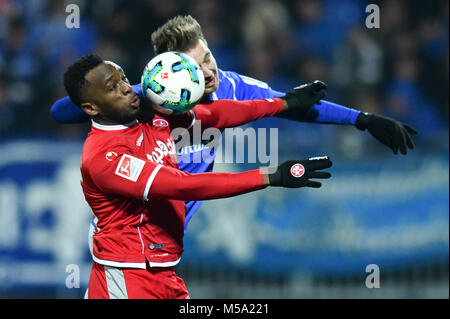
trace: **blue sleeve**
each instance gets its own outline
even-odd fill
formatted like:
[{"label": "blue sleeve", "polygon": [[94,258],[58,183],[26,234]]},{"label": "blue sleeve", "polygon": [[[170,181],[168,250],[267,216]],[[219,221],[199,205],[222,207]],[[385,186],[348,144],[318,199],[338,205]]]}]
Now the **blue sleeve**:
[{"label": "blue sleeve", "polygon": [[[90,117],[68,97],[65,97],[55,102],[52,106],[50,110],[51,115],[57,122],[64,123],[80,123],[89,121]],[[142,97],[142,91],[140,83],[132,86],[133,91]]]},{"label": "blue sleeve", "polygon": [[50,110],[51,115],[57,122],[64,123],[80,123],[89,121],[90,117],[79,107],[73,103],[69,96],[61,99],[55,102],[52,106]]},{"label": "blue sleeve", "polygon": [[355,125],[358,116],[360,111],[350,108],[331,102],[325,100],[321,100],[320,103],[313,105],[307,113],[306,118],[302,121],[309,122],[319,123],[326,124],[348,124]]},{"label": "blue sleeve", "polygon": [[[311,122],[325,124],[348,124],[355,125],[358,116],[360,111],[350,108],[331,102],[325,100],[321,100],[320,103],[313,105],[304,118],[294,117],[290,117],[291,119],[304,122]],[[245,100],[267,98],[281,97],[286,94],[275,90],[274,90],[266,83],[249,77],[240,75],[234,72],[224,72],[224,77],[232,82],[235,87],[235,98],[239,100]],[[281,114],[280,117],[289,118]]]},{"label": "blue sleeve", "polygon": [[140,83],[138,84],[132,85],[132,88],[134,92],[142,98],[143,97],[144,97],[142,90],[142,87]]}]

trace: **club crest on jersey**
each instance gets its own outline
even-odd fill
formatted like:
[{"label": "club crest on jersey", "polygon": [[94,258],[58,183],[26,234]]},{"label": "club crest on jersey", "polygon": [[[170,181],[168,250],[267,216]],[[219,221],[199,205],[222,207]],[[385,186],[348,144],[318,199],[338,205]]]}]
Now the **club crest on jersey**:
[{"label": "club crest on jersey", "polygon": [[167,127],[169,125],[167,121],[163,119],[157,119],[153,120],[153,126],[160,127]]},{"label": "club crest on jersey", "polygon": [[290,171],[292,176],[298,178],[304,175],[305,171],[305,170],[304,166],[298,163],[292,166]]},{"label": "club crest on jersey", "polygon": [[105,155],[105,156],[108,161],[112,161],[114,157],[117,157],[118,156],[116,152],[110,151]]},{"label": "club crest on jersey", "polygon": [[134,157],[127,154],[124,154],[120,160],[120,161],[116,169],[115,174],[132,181],[136,182],[140,174],[141,173],[145,163],[145,161]]}]

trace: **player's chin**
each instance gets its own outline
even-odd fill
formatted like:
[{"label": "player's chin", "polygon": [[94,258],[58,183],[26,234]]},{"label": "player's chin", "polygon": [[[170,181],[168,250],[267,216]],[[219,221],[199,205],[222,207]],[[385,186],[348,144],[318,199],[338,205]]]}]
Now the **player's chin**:
[{"label": "player's chin", "polygon": [[218,89],[219,83],[217,80],[216,82],[213,86],[205,87],[204,95],[208,95],[213,93],[214,92]]},{"label": "player's chin", "polygon": [[129,116],[137,116],[135,115],[139,114],[140,110],[140,105],[130,105],[130,106],[127,113],[128,113]]},{"label": "player's chin", "polygon": [[128,111],[130,114],[131,115],[135,115],[139,113],[140,111],[140,104],[139,99],[138,101],[130,104],[128,110]]}]

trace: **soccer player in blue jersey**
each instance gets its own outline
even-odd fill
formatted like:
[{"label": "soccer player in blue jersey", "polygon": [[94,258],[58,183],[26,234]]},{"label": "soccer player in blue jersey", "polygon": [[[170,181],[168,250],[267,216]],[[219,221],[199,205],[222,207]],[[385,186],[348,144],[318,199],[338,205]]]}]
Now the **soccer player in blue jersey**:
[{"label": "soccer player in blue jersey", "polygon": [[[204,99],[209,100],[227,99],[242,100],[260,99],[284,96],[286,94],[274,90],[264,82],[230,71],[224,71],[218,68],[212,52],[208,48],[207,42],[202,33],[201,27],[195,19],[189,15],[174,17],[154,32],[151,37],[155,55],[168,51],[178,51],[192,56],[200,65],[205,77],[205,92]],[[312,103],[307,114],[300,114],[293,112],[285,112],[281,117],[296,121],[318,123],[329,123],[353,125],[360,130],[367,130],[379,141],[392,149],[396,155],[400,149],[401,154],[406,154],[408,148],[413,149],[414,145],[410,135],[418,133],[408,125],[389,118],[373,114],[369,114],[324,100],[316,104]],[[67,123],[76,123],[88,121],[89,117],[67,97],[54,103],[51,109],[51,114],[58,122]],[[212,171],[214,162],[206,161],[200,162],[183,160],[179,162],[179,169],[191,173],[200,173]],[[305,98],[308,94],[319,94],[323,97],[327,86],[318,80],[304,85]],[[201,201],[191,201],[186,203],[186,209],[185,230],[191,218],[201,205]],[[191,158],[206,158],[202,156],[197,157],[196,152],[214,152],[214,149],[199,147],[191,147]],[[140,84],[135,84],[132,89],[143,98]]]}]

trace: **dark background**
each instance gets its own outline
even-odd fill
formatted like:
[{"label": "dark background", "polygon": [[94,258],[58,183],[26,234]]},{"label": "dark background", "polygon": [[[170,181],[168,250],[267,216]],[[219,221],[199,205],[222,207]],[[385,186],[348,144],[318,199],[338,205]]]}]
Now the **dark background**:
[{"label": "dark background", "polygon": [[[62,83],[62,75],[65,69],[75,58],[92,51],[123,66],[131,82],[138,83],[143,68],[153,55],[149,34],[171,17],[178,14],[190,14],[198,20],[220,68],[235,71],[267,82],[275,89],[285,91],[298,84],[319,78],[329,84],[328,100],[356,108],[392,116],[411,124],[421,131],[421,137],[448,127],[448,1],[355,1],[345,0],[265,1],[243,0],[213,1],[206,0],[182,1],[166,0],[130,1],[114,0],[78,1],[81,13],[81,29],[65,29],[67,1],[21,1],[1,0],[0,8],[0,137],[7,137],[25,134],[34,135],[38,133],[66,136],[79,136],[79,127],[60,125],[50,118],[48,110],[54,100],[66,96]],[[381,29],[367,29],[364,24],[367,14],[365,8],[368,3],[378,4],[381,9]]]}]

